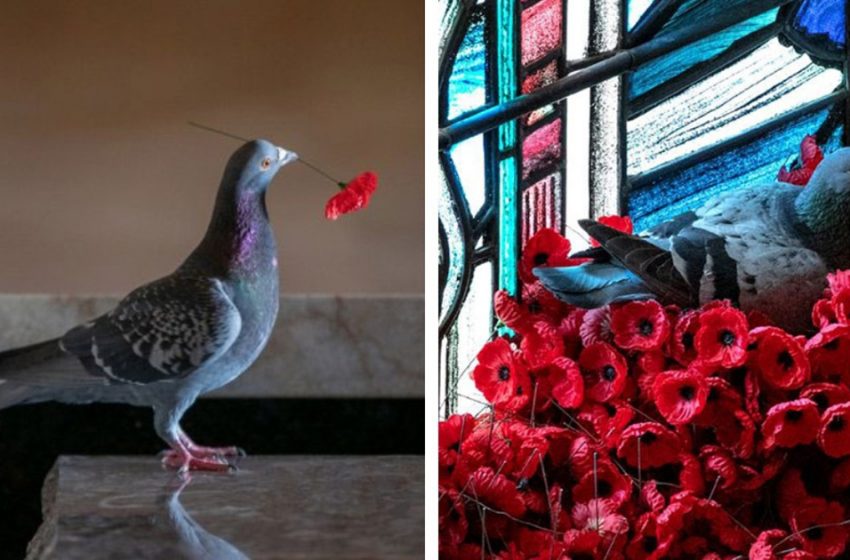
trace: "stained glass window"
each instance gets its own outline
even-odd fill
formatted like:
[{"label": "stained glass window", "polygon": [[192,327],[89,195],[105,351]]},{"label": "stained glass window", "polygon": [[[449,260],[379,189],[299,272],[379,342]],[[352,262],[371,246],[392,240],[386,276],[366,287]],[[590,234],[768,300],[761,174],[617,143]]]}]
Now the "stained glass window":
[{"label": "stained glass window", "polygon": [[803,137],[812,133],[825,153],[847,144],[847,83],[846,6],[844,0],[438,0],[443,11],[440,62],[441,193],[440,212],[440,327],[442,412],[479,411],[484,404],[470,377],[478,349],[500,329],[492,312],[492,295],[498,288],[519,294],[516,264],[521,245],[540,228],[555,228],[574,240],[581,238],[572,225],[577,219],[616,211],[630,214],[638,228],[649,227],[704,202],[709,196],[745,185],[774,180],[780,167],[793,160]]}]

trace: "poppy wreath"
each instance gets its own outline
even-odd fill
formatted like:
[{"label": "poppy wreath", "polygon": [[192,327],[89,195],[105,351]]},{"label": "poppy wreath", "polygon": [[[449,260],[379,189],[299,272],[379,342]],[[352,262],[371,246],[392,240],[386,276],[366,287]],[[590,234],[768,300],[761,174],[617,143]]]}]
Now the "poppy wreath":
[{"label": "poppy wreath", "polygon": [[[569,258],[570,243],[551,228],[531,237],[522,254],[519,273],[524,282],[518,299],[499,291],[494,298],[495,313],[508,333],[486,343],[478,354],[471,378],[491,406],[481,416],[454,415],[439,424],[439,517],[441,558],[453,559],[741,559],[745,560],[848,558],[850,533],[850,270],[828,275],[829,288],[811,311],[816,334],[808,338],[775,328],[763,314],[745,314],[726,301],[715,301],[696,309],[682,309],[652,300],[630,302],[592,310],[579,309],[560,302],[535,281],[531,270],[537,266],[571,266],[582,261]],[[607,221],[614,226],[630,232],[631,222],[624,218]]]}]

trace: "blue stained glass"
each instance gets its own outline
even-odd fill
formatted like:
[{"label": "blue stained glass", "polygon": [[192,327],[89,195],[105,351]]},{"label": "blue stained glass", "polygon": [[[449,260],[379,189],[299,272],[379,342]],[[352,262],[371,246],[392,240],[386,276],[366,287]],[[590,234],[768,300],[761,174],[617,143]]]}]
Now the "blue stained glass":
[{"label": "blue stained glass", "polygon": [[[781,166],[788,160],[789,156],[799,150],[799,145],[805,135],[814,133],[827,116],[829,109],[824,109],[796,120],[754,141],[682,171],[661,179],[651,185],[629,193],[628,208],[637,232],[652,227],[686,211],[697,208],[713,196],[743,186],[774,181]],[[828,148],[837,142],[831,139]]]},{"label": "blue stained glass", "polygon": [[775,22],[778,9],[773,9],[673,52],[642,66],[634,72],[630,81],[630,100],[683,73],[697,64],[708,60],[728,49],[734,42]]},{"label": "blue stained glass", "polygon": [[638,22],[644,13],[652,3],[652,0],[629,0],[627,6],[627,27],[630,32]]},{"label": "blue stained glass", "polygon": [[473,14],[470,25],[458,51],[448,83],[448,118],[453,119],[469,111],[480,107],[486,103],[486,65],[485,20],[484,16],[482,12]]},{"label": "blue stained glass", "polygon": [[845,15],[844,0],[803,0],[794,18],[794,27],[812,36],[825,36],[830,41],[843,48],[845,41]]}]

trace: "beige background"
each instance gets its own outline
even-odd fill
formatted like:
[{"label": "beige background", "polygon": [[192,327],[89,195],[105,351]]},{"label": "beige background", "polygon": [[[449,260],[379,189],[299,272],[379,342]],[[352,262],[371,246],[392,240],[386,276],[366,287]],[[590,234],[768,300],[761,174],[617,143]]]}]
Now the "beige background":
[{"label": "beige background", "polygon": [[321,214],[334,186],[299,164],[286,167],[272,184],[267,201],[278,238],[284,292],[421,292],[423,288],[423,2],[391,0],[162,1],[152,2],[103,1],[3,3],[0,14],[0,292],[121,293],[172,270],[203,235],[224,162],[239,143],[186,126],[190,118],[243,135],[263,137],[300,153],[344,179],[370,167],[380,174],[380,186],[369,210],[330,223]]}]

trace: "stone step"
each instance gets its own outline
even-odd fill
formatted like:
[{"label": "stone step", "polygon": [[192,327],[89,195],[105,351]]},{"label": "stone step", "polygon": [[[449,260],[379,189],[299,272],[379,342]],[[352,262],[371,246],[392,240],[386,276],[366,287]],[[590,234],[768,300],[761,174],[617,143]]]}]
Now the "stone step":
[{"label": "stone step", "polygon": [[424,458],[420,456],[265,456],[244,457],[236,474],[193,473],[187,482],[161,468],[156,458],[117,456],[109,457],[63,456],[58,459],[43,487],[44,522],[29,546],[27,558],[72,560],[96,558],[173,559],[313,559],[420,558],[424,557]]}]

